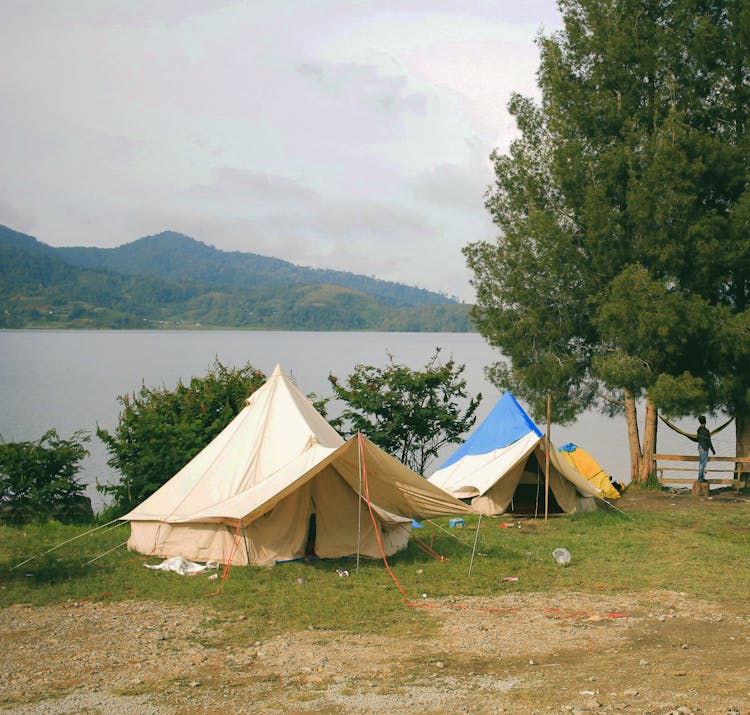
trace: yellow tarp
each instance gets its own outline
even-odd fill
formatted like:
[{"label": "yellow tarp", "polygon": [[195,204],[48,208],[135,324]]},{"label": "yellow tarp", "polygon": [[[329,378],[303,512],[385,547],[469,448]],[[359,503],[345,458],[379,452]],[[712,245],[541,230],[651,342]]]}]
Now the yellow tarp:
[{"label": "yellow tarp", "polygon": [[570,451],[563,449],[560,450],[560,454],[573,465],[582,476],[583,476],[591,483],[602,491],[607,499],[616,499],[620,497],[620,493],[612,484],[610,480],[610,475],[606,473],[596,460],[587,452],[577,445],[574,450]]}]

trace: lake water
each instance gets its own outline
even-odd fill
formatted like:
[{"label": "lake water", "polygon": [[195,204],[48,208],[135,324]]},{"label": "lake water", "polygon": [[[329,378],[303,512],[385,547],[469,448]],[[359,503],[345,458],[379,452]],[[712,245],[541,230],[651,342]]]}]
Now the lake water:
[{"label": "lake water", "polygon": [[[119,409],[118,396],[137,390],[141,385],[174,387],[178,381],[204,375],[216,358],[229,367],[241,366],[249,362],[269,376],[276,364],[293,377],[302,392],[331,397],[328,373],[345,379],[358,363],[385,367],[390,353],[396,361],[417,370],[426,364],[437,347],[441,347],[441,361],[451,358],[467,367],[464,374],[471,394],[481,392],[484,398],[478,412],[478,421],[485,417],[501,394],[484,378],[484,368],[499,358],[477,333],[254,332],[240,331],[0,331],[0,434],[7,441],[35,440],[52,427],[65,439],[80,428],[93,434],[81,475],[97,512],[103,505],[94,483],[109,483],[118,477],[106,464],[108,454],[94,433],[97,425],[111,431],[117,424]],[[629,462],[624,417],[610,418],[589,412],[567,427],[552,425],[551,438],[557,446],[573,441],[589,451],[609,472],[622,481],[628,480]],[[667,429],[660,429],[660,452],[693,453],[694,445]],[[719,454],[732,454],[735,445],[731,426],[714,439]],[[440,457],[442,461],[456,448],[451,444]],[[428,469],[428,474],[438,466],[438,461]],[[333,404],[329,414],[337,414]]]}]

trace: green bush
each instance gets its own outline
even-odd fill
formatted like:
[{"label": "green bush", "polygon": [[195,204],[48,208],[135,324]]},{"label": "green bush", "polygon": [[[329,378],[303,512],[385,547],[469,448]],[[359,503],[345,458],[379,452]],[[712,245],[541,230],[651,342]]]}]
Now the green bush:
[{"label": "green bush", "polygon": [[157,490],[210,442],[244,408],[247,396],[265,382],[265,374],[248,364],[239,368],[229,369],[216,360],[204,378],[193,377],[187,386],[180,381],[175,389],[142,387],[137,393],[117,397],[123,408],[113,434],[99,427],[96,434],[105,444],[111,456],[107,463],[122,474],[119,482],[98,487],[101,492],[114,498],[105,512],[108,519],[115,518],[129,511]]},{"label": "green bush", "polygon": [[[344,382],[331,374],[328,378],[336,397],[348,404],[342,414],[330,423],[346,437],[361,432],[373,442],[419,474],[424,474],[427,467],[445,445],[462,443],[464,433],[469,431],[476,421],[475,413],[482,399],[481,393],[471,398],[466,389],[466,381],[462,376],[465,366],[449,360],[443,364],[438,361],[439,347],[422,370],[411,370],[407,365],[394,363],[393,356],[389,355],[389,364],[384,368],[359,364]],[[460,404],[468,400],[463,410]]]},{"label": "green bush", "polygon": [[61,439],[52,428],[36,441],[0,443],[0,522],[14,524],[23,524],[53,520],[68,523],[91,521],[93,517],[90,501],[84,495],[85,486],[76,480],[81,460],[89,453],[83,445],[91,439],[86,432],[77,430],[69,440]]}]

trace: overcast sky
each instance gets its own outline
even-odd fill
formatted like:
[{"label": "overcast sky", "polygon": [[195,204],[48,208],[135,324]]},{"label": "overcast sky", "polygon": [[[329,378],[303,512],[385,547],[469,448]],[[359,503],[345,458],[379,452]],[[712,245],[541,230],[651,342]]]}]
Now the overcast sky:
[{"label": "overcast sky", "polygon": [[489,155],[494,146],[504,150],[516,131],[506,107],[512,91],[536,96],[537,32],[558,30],[561,21],[554,0],[234,0],[0,0],[0,223],[56,246],[78,245],[112,247],[165,230],[176,230],[221,249],[253,252],[289,260],[301,265],[346,270],[436,290],[470,301],[474,299],[461,249],[466,243],[495,235],[482,198],[492,179]]}]

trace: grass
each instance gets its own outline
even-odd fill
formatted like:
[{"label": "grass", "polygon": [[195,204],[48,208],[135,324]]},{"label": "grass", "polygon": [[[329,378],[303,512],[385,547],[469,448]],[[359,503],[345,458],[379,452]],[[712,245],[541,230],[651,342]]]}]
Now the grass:
[{"label": "grass", "polygon": [[[468,597],[489,597],[515,592],[557,593],[564,590],[597,593],[636,592],[665,589],[727,605],[743,603],[750,588],[750,508],[743,502],[709,503],[696,500],[674,509],[623,514],[602,511],[540,520],[481,519],[476,554],[468,574],[478,517],[468,518],[466,530],[447,529],[447,518],[428,523],[412,533],[448,560],[442,562],[425,553],[413,537],[407,550],[389,559],[392,569],[409,601]],[[232,568],[217,597],[217,581],[209,582],[206,575],[191,577],[143,569],[143,556],[116,547],[127,539],[129,526],[93,532],[14,569],[22,560],[84,533],[86,528],[51,524],[18,528],[0,525],[0,608],[15,604],[45,605],[94,600],[149,600],[207,606],[219,633],[223,622],[232,621],[232,638],[253,639],[301,629],[328,629],[356,633],[422,633],[434,627],[434,619],[425,618],[422,608],[406,608],[400,592],[380,561],[362,560],[357,573],[354,558],[283,564],[272,568]],[[557,547],[568,548],[572,557],[569,567],[558,566],[550,554]],[[348,579],[337,576],[336,568],[348,569]],[[505,577],[518,577],[518,582],[503,583]],[[114,551],[85,565],[110,549]]]}]

